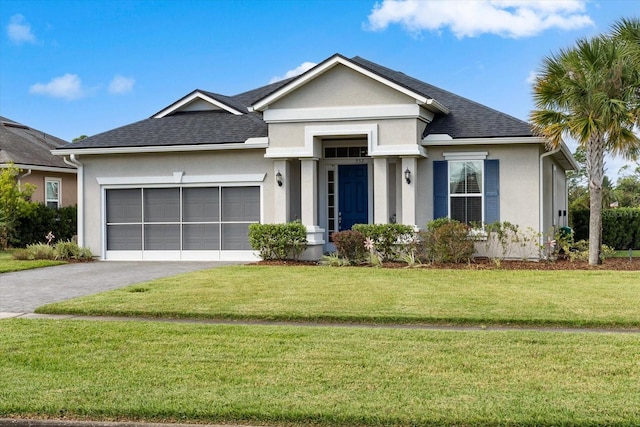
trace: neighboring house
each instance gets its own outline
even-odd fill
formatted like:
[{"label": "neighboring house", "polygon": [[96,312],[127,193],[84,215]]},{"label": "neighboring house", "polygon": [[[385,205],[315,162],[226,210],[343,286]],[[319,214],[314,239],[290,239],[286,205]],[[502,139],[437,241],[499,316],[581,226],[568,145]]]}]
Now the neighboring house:
[{"label": "neighboring house", "polygon": [[281,223],[299,219],[307,228],[309,246],[304,257],[315,260],[332,249],[331,234],[357,223],[381,223],[398,222],[424,228],[429,220],[446,216],[470,223],[505,221],[543,232],[567,222],[567,197],[565,171],[578,167],[566,146],[547,152],[543,139],[533,136],[528,123],[359,57],[349,58],[336,54],[302,75],[234,96],[195,90],[147,119],[94,136],[55,151],[79,167],[79,240],[103,259],[205,259],[248,260],[256,257],[247,240],[249,223]]},{"label": "neighboring house", "polygon": [[48,206],[56,208],[77,204],[77,168],[65,162],[63,158],[51,154],[51,150],[66,147],[69,143],[61,139],[0,116],[0,168],[6,168],[9,164],[13,164],[21,170],[18,180],[19,185],[23,188],[28,183],[36,187],[31,199],[32,201],[44,203]]}]

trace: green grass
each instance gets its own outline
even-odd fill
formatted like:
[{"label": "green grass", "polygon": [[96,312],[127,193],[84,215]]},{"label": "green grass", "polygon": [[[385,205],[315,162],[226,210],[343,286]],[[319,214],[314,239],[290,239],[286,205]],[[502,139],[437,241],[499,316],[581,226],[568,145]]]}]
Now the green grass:
[{"label": "green grass", "polygon": [[540,425],[591,426],[640,426],[640,335],[619,333],[480,332],[446,332],[402,329],[213,325],[136,322],[108,322],[33,320],[14,319],[1,321],[0,362],[0,417],[38,417],[197,422],[237,422],[257,425],[396,426],[536,426]]},{"label": "green grass", "polygon": [[162,279],[96,295],[44,306],[36,310],[41,313],[228,319],[260,319],[302,321],[385,323],[414,323],[563,326],[576,327],[640,327],[640,282],[637,272],[597,271],[532,271],[395,269],[251,266],[230,266]]},{"label": "green grass", "polygon": [[52,266],[63,264],[67,264],[65,261],[37,260],[16,260],[12,259],[11,251],[0,251],[0,273],[4,273],[31,269]]},{"label": "green grass", "polygon": [[[614,257],[619,258],[628,258],[629,256],[629,251],[627,250],[619,250],[615,252]],[[633,250],[632,253],[632,257],[635,258],[640,258],[640,250]]]}]

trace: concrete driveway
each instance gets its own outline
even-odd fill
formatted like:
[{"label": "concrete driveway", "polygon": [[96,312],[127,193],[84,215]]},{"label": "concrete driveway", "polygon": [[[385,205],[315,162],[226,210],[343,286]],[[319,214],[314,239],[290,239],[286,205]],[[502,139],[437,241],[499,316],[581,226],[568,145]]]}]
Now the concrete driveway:
[{"label": "concrete driveway", "polygon": [[118,262],[114,261],[102,262],[95,262],[70,264],[16,272],[0,274],[0,318],[13,317],[18,314],[25,313],[32,313],[38,307],[45,304],[96,293],[150,280],[163,277],[237,263],[229,262]]}]

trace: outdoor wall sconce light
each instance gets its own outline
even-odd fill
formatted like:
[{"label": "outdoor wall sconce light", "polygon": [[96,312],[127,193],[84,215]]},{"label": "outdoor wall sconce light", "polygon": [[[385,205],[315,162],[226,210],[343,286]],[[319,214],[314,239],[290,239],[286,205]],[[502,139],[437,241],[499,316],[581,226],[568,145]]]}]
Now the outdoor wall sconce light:
[{"label": "outdoor wall sconce light", "polygon": [[411,171],[407,168],[404,172],[404,177],[407,184],[410,184],[411,182]]},{"label": "outdoor wall sconce light", "polygon": [[279,170],[275,176],[276,181],[279,187],[280,185],[280,188],[283,184],[283,177]]}]

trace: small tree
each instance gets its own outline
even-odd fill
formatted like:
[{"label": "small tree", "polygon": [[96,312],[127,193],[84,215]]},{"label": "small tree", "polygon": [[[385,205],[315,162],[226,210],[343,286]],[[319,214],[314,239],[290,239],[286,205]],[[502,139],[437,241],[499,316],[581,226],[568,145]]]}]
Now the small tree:
[{"label": "small tree", "polygon": [[0,172],[0,237],[0,244],[3,249],[10,245],[13,241],[14,233],[18,220],[22,215],[27,214],[34,204],[29,200],[35,188],[33,185],[27,184],[24,189],[20,188],[18,181],[18,177],[20,173],[20,169],[10,164]]}]

